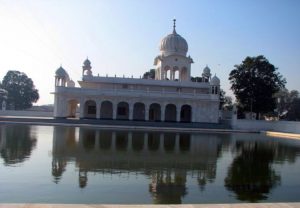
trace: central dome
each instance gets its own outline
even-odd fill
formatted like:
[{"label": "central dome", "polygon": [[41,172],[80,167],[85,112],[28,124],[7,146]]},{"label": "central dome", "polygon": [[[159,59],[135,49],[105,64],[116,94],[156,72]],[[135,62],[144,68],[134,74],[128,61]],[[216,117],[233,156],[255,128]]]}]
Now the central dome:
[{"label": "central dome", "polygon": [[181,55],[186,56],[188,49],[188,45],[186,40],[178,34],[176,32],[175,27],[175,23],[174,21],[173,32],[173,33],[168,35],[161,40],[160,45],[160,51],[163,53],[161,54],[166,56],[175,54],[176,55]]}]

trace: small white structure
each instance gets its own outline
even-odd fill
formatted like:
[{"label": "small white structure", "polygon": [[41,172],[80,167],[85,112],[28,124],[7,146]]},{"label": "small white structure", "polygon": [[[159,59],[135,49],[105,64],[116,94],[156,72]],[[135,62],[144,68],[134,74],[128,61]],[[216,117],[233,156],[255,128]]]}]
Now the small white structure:
[{"label": "small white structure", "polygon": [[152,121],[189,122],[198,122],[219,123],[219,99],[220,81],[215,75],[212,79],[209,67],[207,65],[203,70],[201,82],[191,82],[191,66],[193,59],[187,55],[188,49],[188,45],[185,39],[178,34],[175,29],[175,19],[174,21],[173,32],[162,39],[160,43],[160,54],[154,59],[155,71],[155,79],[128,78],[115,76],[111,77],[107,75],[103,76],[93,76],[91,62],[87,59],[84,61],[82,69],[82,80],[78,81],[80,87],[75,87],[75,83],[70,78],[67,72],[61,67],[56,71],[55,80],[55,88],[54,117],[60,118],[75,117],[77,108],[79,107],[79,118],[137,120]]}]

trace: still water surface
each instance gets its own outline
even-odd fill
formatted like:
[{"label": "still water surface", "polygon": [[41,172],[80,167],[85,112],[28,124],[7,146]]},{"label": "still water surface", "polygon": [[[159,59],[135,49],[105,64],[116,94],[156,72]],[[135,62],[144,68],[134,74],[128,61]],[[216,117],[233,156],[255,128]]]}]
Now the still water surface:
[{"label": "still water surface", "polygon": [[193,134],[174,132],[161,132],[117,131],[88,128],[17,125],[0,125],[0,203],[117,203],[124,204],[203,203],[267,202],[275,202],[300,201],[300,141],[267,137],[261,134],[211,133],[201,133]]}]

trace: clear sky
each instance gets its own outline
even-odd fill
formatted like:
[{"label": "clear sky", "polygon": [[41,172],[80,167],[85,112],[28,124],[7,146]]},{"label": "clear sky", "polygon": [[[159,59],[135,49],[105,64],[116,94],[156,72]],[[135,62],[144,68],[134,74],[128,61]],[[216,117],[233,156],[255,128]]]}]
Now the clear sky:
[{"label": "clear sky", "polygon": [[200,76],[206,64],[211,68],[213,75],[215,72],[221,80],[221,85],[228,95],[232,95],[228,79],[229,74],[235,64],[240,64],[246,56],[264,55],[273,64],[278,67],[279,71],[287,80],[287,88],[291,90],[295,89],[300,91],[300,0],[253,0],[249,1],[235,0],[198,0],[192,1],[184,0],[180,1],[172,0],[123,0],[82,0],[78,1],[72,0],[0,0],[0,77],[1,81],[8,70],[18,70],[26,73],[34,82],[40,94],[39,104],[53,104],[53,95],[49,94],[54,90],[54,72],[61,65],[67,70],[71,78],[76,81],[81,79],[82,62],[88,57],[92,64],[94,75],[125,76],[131,76],[138,77],[153,67],[154,57],[160,53],[158,47],[161,39],[172,31],[173,17],[177,19],[177,33],[187,40],[189,47],[189,53],[195,62],[192,66],[192,76]]}]

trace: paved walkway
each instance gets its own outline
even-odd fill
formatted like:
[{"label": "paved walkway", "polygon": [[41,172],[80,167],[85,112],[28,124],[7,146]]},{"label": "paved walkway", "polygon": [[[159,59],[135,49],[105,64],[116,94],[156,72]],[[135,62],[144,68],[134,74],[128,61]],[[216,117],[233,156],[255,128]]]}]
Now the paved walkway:
[{"label": "paved walkway", "polygon": [[190,204],[184,205],[100,205],[102,204],[97,205],[93,205],[81,204],[83,205],[73,204],[0,204],[0,208],[140,208],[138,207],[145,208],[300,208],[300,203],[244,203],[242,204],[196,204],[188,205]]}]

